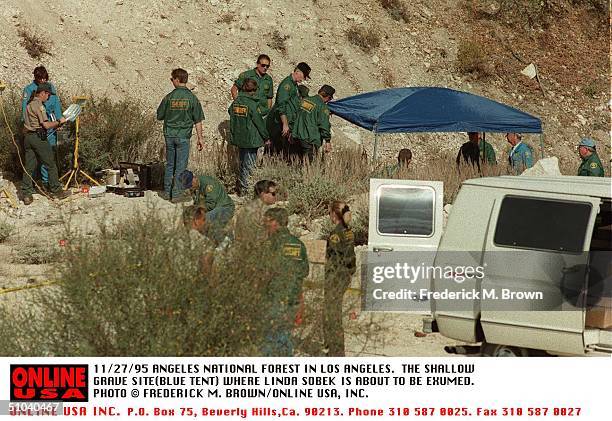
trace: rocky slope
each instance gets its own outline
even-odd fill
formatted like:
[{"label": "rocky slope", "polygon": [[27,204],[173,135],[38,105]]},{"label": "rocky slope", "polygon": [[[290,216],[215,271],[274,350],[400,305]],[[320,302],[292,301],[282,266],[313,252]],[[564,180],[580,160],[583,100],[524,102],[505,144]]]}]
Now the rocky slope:
[{"label": "rocky slope", "polygon": [[[181,2],[154,0],[147,2],[133,0],[101,1],[85,0],[4,0],[0,15],[0,77],[18,88],[29,82],[34,65],[45,63],[54,81],[63,91],[106,93],[112,96],[135,95],[145,100],[145,112],[152,112],[162,96],[171,89],[168,74],[177,65],[186,68],[205,109],[207,138],[221,138],[218,126],[225,119],[231,83],[239,72],[253,66],[256,56],[263,51],[272,57],[271,75],[278,83],[298,61],[306,61],[313,67],[311,89],[328,82],[337,88],[337,98],[388,86],[445,86],[484,95],[542,117],[546,133],[546,153],[559,156],[563,167],[573,168],[579,164],[573,147],[582,135],[590,135],[599,140],[602,158],[609,165],[609,112],[606,106],[609,96],[609,41],[604,12],[586,5],[596,2],[546,1],[558,7],[545,24],[518,17],[508,14],[501,8],[512,2],[448,0],[397,2],[403,10],[384,9],[378,0],[314,0],[294,3],[281,0],[194,0]],[[415,152],[417,165],[424,165],[428,157],[445,150],[452,154],[464,139],[464,134],[416,135],[383,141],[383,154],[394,155],[399,143],[411,146]],[[456,69],[458,46],[465,40],[473,41],[484,54],[486,78],[460,74]],[[334,117],[334,137],[340,141],[364,143],[370,151],[372,136]],[[352,27],[367,28],[380,36],[380,45],[367,52],[349,42],[345,32]],[[33,60],[21,44],[20,30],[48,39],[50,53]],[[536,82],[519,74],[528,61],[539,65],[545,97]],[[502,135],[489,136],[500,156],[508,148]],[[527,140],[536,145],[538,138]]]}]

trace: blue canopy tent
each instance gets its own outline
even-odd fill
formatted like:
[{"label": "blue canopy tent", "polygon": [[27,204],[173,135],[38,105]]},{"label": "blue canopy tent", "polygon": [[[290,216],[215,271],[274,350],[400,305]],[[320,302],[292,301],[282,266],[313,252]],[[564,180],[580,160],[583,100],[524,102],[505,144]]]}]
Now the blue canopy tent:
[{"label": "blue canopy tent", "polygon": [[[430,132],[476,132],[505,133],[509,132],[524,133],[543,133],[540,119],[507,105],[473,94],[440,87],[406,87],[375,91],[357,95],[330,102],[328,106],[332,113],[358,126],[371,131],[375,134],[374,159],[376,159],[378,134],[385,133]],[[543,139],[541,135],[540,140],[541,152],[543,157]]]}]

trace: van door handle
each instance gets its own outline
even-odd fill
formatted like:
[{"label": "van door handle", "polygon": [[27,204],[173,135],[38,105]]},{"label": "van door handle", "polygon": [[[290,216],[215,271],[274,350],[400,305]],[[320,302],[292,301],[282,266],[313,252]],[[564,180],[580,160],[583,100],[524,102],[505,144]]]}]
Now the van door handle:
[{"label": "van door handle", "polygon": [[373,250],[373,252],[391,252],[395,249],[388,247],[374,247]]}]

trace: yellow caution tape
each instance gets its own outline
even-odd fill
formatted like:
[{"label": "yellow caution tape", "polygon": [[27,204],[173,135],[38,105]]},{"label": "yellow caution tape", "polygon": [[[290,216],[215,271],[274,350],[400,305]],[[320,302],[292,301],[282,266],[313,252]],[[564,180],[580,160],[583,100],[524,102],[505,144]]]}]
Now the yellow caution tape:
[{"label": "yellow caution tape", "polygon": [[17,287],[0,289],[0,295],[16,292],[24,290],[43,287],[55,284],[59,282],[60,281],[55,280],[51,280],[49,281],[45,281],[37,284],[33,284]]}]

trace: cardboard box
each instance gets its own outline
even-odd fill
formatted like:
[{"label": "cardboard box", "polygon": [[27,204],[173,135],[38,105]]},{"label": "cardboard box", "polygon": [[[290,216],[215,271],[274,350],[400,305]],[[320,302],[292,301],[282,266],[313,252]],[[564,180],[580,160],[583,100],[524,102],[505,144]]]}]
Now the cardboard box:
[{"label": "cardboard box", "polygon": [[603,297],[595,306],[590,309],[587,309],[586,313],[586,317],[585,326],[590,327],[604,329],[612,329],[612,297]]}]

